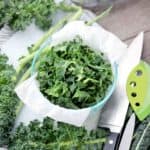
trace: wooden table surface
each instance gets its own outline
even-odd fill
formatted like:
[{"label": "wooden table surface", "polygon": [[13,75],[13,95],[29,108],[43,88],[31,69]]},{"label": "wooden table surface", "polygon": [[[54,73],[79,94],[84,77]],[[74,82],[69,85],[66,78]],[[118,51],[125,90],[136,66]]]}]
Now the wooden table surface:
[{"label": "wooden table surface", "polygon": [[[99,23],[106,29],[107,29],[117,35],[119,38],[127,43],[130,43],[132,40],[139,32],[144,31],[144,46],[142,58],[143,59],[150,63],[150,0],[124,0],[127,2],[121,3],[116,3],[113,8],[110,14],[102,19]],[[99,12],[98,10],[97,15]]]}]

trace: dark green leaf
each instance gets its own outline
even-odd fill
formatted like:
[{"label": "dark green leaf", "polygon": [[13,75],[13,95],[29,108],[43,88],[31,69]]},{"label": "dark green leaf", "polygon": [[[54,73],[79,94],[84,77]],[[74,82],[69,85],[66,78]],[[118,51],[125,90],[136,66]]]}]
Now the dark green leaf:
[{"label": "dark green leaf", "polygon": [[89,147],[89,150],[101,150],[103,144],[106,140],[107,133],[105,130],[99,129],[98,129],[94,131],[88,132],[83,128],[79,128],[69,125],[62,123],[58,123],[57,129],[54,129],[54,122],[49,118],[45,118],[43,122],[44,123],[41,123],[37,121],[36,120],[32,122],[27,126],[21,124],[12,135],[10,139],[10,143],[8,147],[8,150],[59,150],[57,149],[64,150],[72,150],[70,149],[79,150],[85,150],[86,147]]},{"label": "dark green leaf", "polygon": [[149,117],[146,119],[141,123],[140,124],[137,128],[135,132],[133,144],[132,145],[131,150],[149,150],[150,148],[150,117]]},{"label": "dark green leaf", "polygon": [[14,91],[13,91],[15,87],[15,82],[13,78],[14,74],[15,76],[15,71],[12,66],[8,65],[7,62],[7,57],[4,55],[0,55],[0,146],[8,144],[8,139],[10,135],[10,133],[14,125],[15,117],[16,117],[15,110],[15,109],[17,105],[18,99]]},{"label": "dark green leaf", "polygon": [[102,99],[103,99],[110,84],[112,84],[113,77],[110,63],[104,58],[103,53],[97,53],[92,49],[88,46],[84,44],[82,40],[78,36],[74,40],[62,43],[55,46],[45,55],[40,58],[39,62],[40,64],[38,70],[38,75],[37,79],[39,80],[40,84],[40,89],[43,94],[53,103],[67,108],[72,108],[74,109],[88,107],[97,103]]}]

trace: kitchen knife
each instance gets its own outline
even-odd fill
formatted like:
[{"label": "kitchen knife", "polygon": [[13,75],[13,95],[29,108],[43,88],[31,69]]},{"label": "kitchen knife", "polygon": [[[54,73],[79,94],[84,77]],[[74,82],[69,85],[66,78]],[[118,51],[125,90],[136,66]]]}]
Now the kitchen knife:
[{"label": "kitchen knife", "polygon": [[130,146],[132,141],[135,125],[135,114],[133,113],[130,118],[127,124],[123,133],[123,135],[121,139],[120,145],[119,146],[119,150],[129,150],[130,148]]},{"label": "kitchen knife", "polygon": [[128,108],[129,103],[128,98],[126,92],[126,83],[128,76],[131,71],[140,61],[143,45],[143,32],[141,32],[134,40],[129,47],[128,50],[118,65],[118,79],[116,88],[113,94],[108,102],[105,106],[102,111],[100,120],[99,125],[101,127],[109,128],[111,132],[109,137],[104,147],[104,150],[114,150],[115,148],[118,137],[120,134],[125,121],[126,115]]}]

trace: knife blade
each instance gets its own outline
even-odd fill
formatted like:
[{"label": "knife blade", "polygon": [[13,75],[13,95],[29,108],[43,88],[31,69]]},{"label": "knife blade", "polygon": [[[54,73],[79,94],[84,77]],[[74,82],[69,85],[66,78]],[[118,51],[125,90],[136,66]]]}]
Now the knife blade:
[{"label": "knife blade", "polygon": [[115,148],[118,137],[120,134],[125,121],[126,115],[128,108],[129,103],[128,98],[126,92],[126,82],[129,74],[134,67],[140,62],[140,58],[142,53],[143,43],[143,32],[141,32],[134,40],[129,47],[127,52],[124,56],[124,57],[120,62],[118,65],[118,79],[116,88],[110,99],[103,109],[101,115],[100,121],[99,123],[99,127],[102,127],[109,128],[111,132],[106,143],[104,147],[104,150],[114,150]]},{"label": "knife blade", "polygon": [[130,118],[126,126],[122,137],[121,140],[119,147],[119,150],[125,150],[123,149],[129,150],[130,148],[130,147],[132,140],[133,135],[135,126],[135,114],[133,113]]}]

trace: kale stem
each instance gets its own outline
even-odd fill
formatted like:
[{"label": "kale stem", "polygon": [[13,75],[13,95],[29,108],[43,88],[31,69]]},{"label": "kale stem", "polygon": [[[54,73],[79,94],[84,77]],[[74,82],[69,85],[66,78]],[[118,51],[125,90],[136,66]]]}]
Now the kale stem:
[{"label": "kale stem", "polygon": [[[67,12],[70,12],[75,11],[79,9],[79,6],[73,5],[72,6],[68,5],[67,5],[63,2],[61,2],[58,6],[57,4],[57,9]],[[80,8],[81,8],[81,7],[80,6]]]},{"label": "kale stem", "polygon": [[94,18],[88,22],[87,21],[87,25],[91,26],[89,25],[91,25],[97,21],[108,15],[112,9],[112,6],[111,6],[99,15]]},{"label": "kale stem", "polygon": [[24,103],[20,100],[16,108],[16,117],[17,117],[24,105]]},{"label": "kale stem", "polygon": [[[36,53],[36,51],[30,54],[26,57],[24,59],[20,60],[20,64],[18,68],[16,70],[17,76],[21,71],[21,70],[26,64],[28,62],[32,60]],[[48,48],[49,49],[50,48],[49,45],[48,47],[44,48],[41,53],[42,54],[46,52]]]},{"label": "kale stem", "polygon": [[20,83],[22,83],[24,81],[30,76],[31,72],[31,67],[27,69],[27,70],[22,77],[19,82]]},{"label": "kale stem", "polygon": [[80,7],[76,6],[77,10],[78,10],[76,14],[75,12],[75,15],[68,21],[73,21],[79,19],[81,16],[83,12],[83,9]]},{"label": "kale stem", "polygon": [[67,16],[65,17],[57,23],[54,27],[50,28],[50,29],[41,39],[40,38],[38,42],[37,40],[37,43],[33,46],[32,50],[33,52],[34,53],[30,54],[24,58],[20,61],[20,64],[16,71],[18,76],[18,74],[19,74],[22,69],[34,56],[35,52],[45,40],[60,28],[65,24],[69,16]]},{"label": "kale stem", "polygon": [[[20,78],[19,83],[23,82],[24,81],[30,76],[31,72],[31,67],[29,67],[23,75],[21,79]],[[42,57],[44,55],[51,50],[51,47],[46,47],[41,53]],[[39,65],[40,62],[37,60],[35,64],[35,68],[37,69]],[[30,60],[33,58],[36,52],[34,52],[34,54],[32,58],[30,56]]]},{"label": "kale stem", "polygon": [[[69,141],[61,142],[59,144],[60,147],[75,146],[85,145],[83,144],[87,145],[94,144],[92,145],[106,142],[106,138],[100,138],[98,139],[86,141],[82,141],[82,143],[77,141],[78,142],[73,141]],[[55,142],[53,143],[47,144],[47,148],[51,148],[51,147],[56,145],[59,143]]]},{"label": "kale stem", "polygon": [[[92,145],[101,143],[105,143],[106,142],[106,138],[99,138],[97,139],[84,141],[80,141],[74,140],[62,142],[60,140],[59,144],[58,142],[54,142],[46,144],[45,143],[45,147],[48,149],[51,149],[56,146],[59,146],[60,148],[65,147],[66,149],[66,147],[70,148],[70,147],[74,146],[78,147],[84,145]],[[37,143],[32,141],[31,142],[30,140],[29,145],[32,145],[37,146]]]}]

